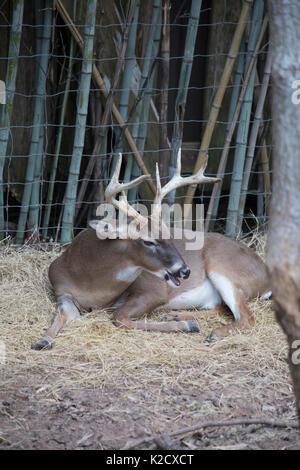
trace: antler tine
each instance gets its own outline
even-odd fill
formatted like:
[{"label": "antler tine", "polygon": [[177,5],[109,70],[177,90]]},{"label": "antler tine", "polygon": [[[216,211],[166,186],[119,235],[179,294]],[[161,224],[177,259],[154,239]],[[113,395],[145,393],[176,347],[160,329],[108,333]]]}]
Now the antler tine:
[{"label": "antler tine", "polygon": [[191,184],[210,183],[220,182],[221,178],[213,177],[208,177],[204,176],[204,172],[206,168],[208,160],[208,152],[206,152],[204,160],[202,165],[196,174],[193,175],[189,178],[193,178],[195,179],[195,183],[189,183]]},{"label": "antler tine", "polygon": [[159,216],[161,213],[161,204],[166,195],[177,188],[193,184],[208,183],[214,183],[220,181],[220,178],[210,177],[204,176],[204,172],[206,168],[208,157],[207,153],[204,161],[201,167],[198,172],[188,177],[182,177],[181,174],[181,148],[180,148],[177,155],[177,162],[176,169],[173,176],[167,184],[161,188],[159,183],[157,186],[157,191],[156,196],[154,201],[153,210],[152,216]]},{"label": "antler tine", "polygon": [[[110,182],[105,191],[105,198],[107,202],[111,203],[114,207],[127,215],[132,218],[136,219],[140,222],[145,222],[147,219],[136,211],[128,202],[127,198],[124,191],[125,191],[139,185],[142,182],[150,178],[150,175],[143,175],[137,178],[130,182],[126,183],[119,183],[119,177],[121,168],[122,160],[122,155],[123,154],[119,153],[117,162],[115,170]],[[114,196],[118,194],[118,193],[122,193],[122,197],[118,201]]]},{"label": "antler tine", "polygon": [[177,156],[176,169],[174,175],[179,176],[180,176],[181,172],[181,148],[179,148]]},{"label": "antler tine", "polygon": [[160,176],[158,163],[156,163],[156,185],[157,189],[156,194],[155,200],[161,192],[161,187]]},{"label": "antler tine", "polygon": [[110,198],[116,194],[120,192],[125,191],[139,185],[139,184],[147,179],[150,179],[150,175],[144,175],[140,176],[132,181],[127,183],[121,183],[119,182],[119,178],[122,161],[122,155],[123,154],[119,153],[117,162],[115,170],[110,182],[105,191],[105,195],[106,201],[108,197]]},{"label": "antler tine", "polygon": [[115,182],[119,182],[119,177],[121,168],[122,160],[122,153],[119,153],[118,156],[116,165],[115,170],[112,176],[111,181]]}]

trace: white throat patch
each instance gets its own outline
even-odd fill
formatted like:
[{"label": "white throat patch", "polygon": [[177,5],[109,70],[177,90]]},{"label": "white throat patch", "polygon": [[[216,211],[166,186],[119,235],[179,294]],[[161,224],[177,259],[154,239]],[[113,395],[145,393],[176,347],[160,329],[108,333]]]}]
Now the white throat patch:
[{"label": "white throat patch", "polygon": [[138,266],[130,266],[128,267],[123,269],[118,272],[116,276],[117,280],[124,282],[130,283],[134,282],[141,273],[142,272],[142,268]]}]

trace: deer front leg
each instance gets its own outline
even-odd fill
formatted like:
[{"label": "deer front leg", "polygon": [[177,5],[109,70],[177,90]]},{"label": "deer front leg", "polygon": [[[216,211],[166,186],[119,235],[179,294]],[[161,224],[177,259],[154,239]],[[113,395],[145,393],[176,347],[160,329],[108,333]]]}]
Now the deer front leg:
[{"label": "deer front leg", "polygon": [[64,326],[68,324],[73,320],[80,316],[80,308],[78,303],[71,295],[67,294],[58,298],[58,305],[54,320],[50,328],[46,332],[43,338],[34,343],[31,348],[36,350],[51,349],[54,343],[54,339],[58,333]]},{"label": "deer front leg", "polygon": [[171,332],[199,332],[199,327],[195,321],[147,322],[143,320],[139,320],[143,315],[166,303],[166,299],[157,299],[153,300],[153,293],[144,294],[139,296],[135,295],[132,295],[128,297],[123,305],[115,313],[113,319],[114,324],[118,327],[126,329],[135,329],[147,331],[154,331],[170,333]]}]

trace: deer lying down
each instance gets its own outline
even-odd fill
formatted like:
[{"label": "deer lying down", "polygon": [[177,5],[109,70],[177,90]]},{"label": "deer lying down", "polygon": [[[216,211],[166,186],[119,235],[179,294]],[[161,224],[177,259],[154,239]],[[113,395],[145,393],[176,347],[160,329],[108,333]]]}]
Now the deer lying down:
[{"label": "deer lying down", "polygon": [[[58,301],[58,307],[53,323],[43,338],[33,344],[32,348],[37,350],[51,348],[55,337],[61,328],[80,316],[82,311],[98,308],[114,307],[113,321],[116,326],[126,329],[137,329],[164,332],[199,332],[198,324],[194,321],[195,312],[184,312],[165,316],[162,322],[146,322],[140,318],[158,308],[181,310],[197,307],[204,310],[197,313],[201,316],[219,309],[222,305],[230,309],[234,317],[235,322],[215,329],[207,339],[211,341],[227,336],[235,331],[251,327],[254,323],[254,318],[247,306],[248,301],[258,296],[268,297],[271,293],[270,284],[265,265],[257,255],[249,248],[220,234],[210,233],[205,235],[203,248],[196,252],[186,250],[185,240],[176,240],[164,239],[160,236],[154,239],[149,230],[137,239],[99,239],[108,230],[119,238],[124,228],[121,223],[116,227],[105,220],[105,225],[95,221],[89,222],[92,228],[80,233],[62,255],[53,262],[49,269],[49,278]],[[118,182],[121,165],[121,154],[115,173],[105,192],[106,200],[138,223],[148,224],[148,220],[137,212],[128,204],[123,191],[139,184],[146,176],[142,176],[130,183],[124,184]],[[161,215],[161,202],[168,192],[184,185],[207,182],[216,182],[215,178],[204,177],[204,167],[195,175],[183,179],[180,175],[180,153],[177,160],[177,168],[173,178],[161,189],[157,170],[157,193],[154,201],[152,217],[157,220]],[[123,196],[118,201],[113,197],[121,191]]]}]

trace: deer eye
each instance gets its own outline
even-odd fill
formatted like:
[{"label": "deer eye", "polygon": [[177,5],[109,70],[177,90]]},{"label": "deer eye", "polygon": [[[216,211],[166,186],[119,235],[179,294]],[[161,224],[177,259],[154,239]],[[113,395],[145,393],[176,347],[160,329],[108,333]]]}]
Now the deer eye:
[{"label": "deer eye", "polygon": [[151,241],[145,240],[143,240],[144,245],[151,247],[156,246],[156,243]]}]

